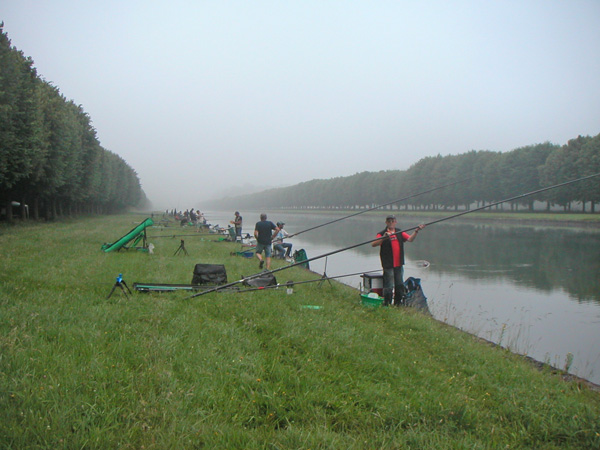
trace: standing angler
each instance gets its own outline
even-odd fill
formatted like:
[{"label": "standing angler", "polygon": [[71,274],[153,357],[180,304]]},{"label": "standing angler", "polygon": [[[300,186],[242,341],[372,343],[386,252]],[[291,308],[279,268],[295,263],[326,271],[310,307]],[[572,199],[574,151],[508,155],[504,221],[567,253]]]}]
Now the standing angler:
[{"label": "standing angler", "polygon": [[255,253],[260,262],[258,267],[262,269],[265,263],[261,255],[264,249],[266,264],[266,269],[270,270],[272,250],[272,241],[276,236],[280,229],[272,222],[267,220],[267,213],[261,213],[260,217],[260,221],[256,223],[254,233],[255,238],[257,239],[257,243]]},{"label": "standing angler", "polygon": [[390,305],[392,302],[392,292],[394,292],[394,305],[398,306],[404,304],[404,282],[403,278],[404,252],[404,242],[413,242],[419,231],[426,227],[423,224],[419,225],[411,235],[396,229],[397,221],[395,216],[389,215],[386,219],[386,228],[377,234],[376,240],[371,243],[373,247],[380,246],[380,257],[383,270],[383,285],[384,305]]},{"label": "standing angler", "polygon": [[234,220],[230,221],[230,223],[234,225],[236,234],[237,237],[241,238],[242,236],[242,227],[243,219],[239,212],[237,211],[236,211],[234,216]]}]

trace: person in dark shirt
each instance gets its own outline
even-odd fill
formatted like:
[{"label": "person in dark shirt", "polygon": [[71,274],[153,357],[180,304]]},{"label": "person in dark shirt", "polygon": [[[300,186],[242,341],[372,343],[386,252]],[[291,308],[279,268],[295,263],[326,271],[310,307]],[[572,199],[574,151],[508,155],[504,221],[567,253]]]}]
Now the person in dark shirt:
[{"label": "person in dark shirt", "polygon": [[[259,268],[262,269],[266,260],[266,269],[270,270],[272,250],[272,241],[279,231],[279,228],[272,222],[267,220],[267,214],[263,213],[260,216],[260,221],[256,223],[254,233],[255,238],[257,239],[257,243],[255,253],[260,262],[259,263]],[[264,249],[265,257],[263,261],[262,253]]]},{"label": "person in dark shirt", "polygon": [[383,288],[384,304],[388,305],[392,304],[392,295],[394,292],[394,305],[398,306],[404,304],[404,283],[403,276],[404,254],[404,242],[413,242],[419,231],[426,227],[424,225],[420,225],[410,234],[396,229],[397,221],[395,216],[389,215],[386,219],[386,228],[377,234],[376,239],[371,244],[373,247],[380,246],[380,258],[383,270]]},{"label": "person in dark shirt", "polygon": [[242,225],[243,219],[239,212],[237,211],[236,210],[234,220],[230,221],[230,223],[234,225],[235,229],[236,235],[237,236],[241,238],[242,236]]}]

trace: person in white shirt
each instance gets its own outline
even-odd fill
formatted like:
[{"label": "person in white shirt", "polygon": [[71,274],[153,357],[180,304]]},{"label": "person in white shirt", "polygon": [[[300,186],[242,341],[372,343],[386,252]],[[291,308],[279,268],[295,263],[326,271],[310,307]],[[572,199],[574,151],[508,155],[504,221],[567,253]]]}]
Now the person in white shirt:
[{"label": "person in white shirt", "polygon": [[275,254],[281,259],[286,259],[291,257],[292,244],[287,242],[283,242],[283,239],[289,236],[289,234],[284,228],[285,223],[281,222],[277,222],[277,226],[279,230],[273,242],[274,244]]}]

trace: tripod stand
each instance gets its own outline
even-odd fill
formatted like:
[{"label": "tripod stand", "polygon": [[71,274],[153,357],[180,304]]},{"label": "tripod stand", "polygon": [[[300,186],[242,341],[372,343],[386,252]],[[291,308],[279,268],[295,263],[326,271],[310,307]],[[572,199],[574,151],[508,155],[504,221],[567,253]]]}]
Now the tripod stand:
[{"label": "tripod stand", "polygon": [[184,240],[179,241],[181,242],[179,247],[174,254],[174,256],[180,253],[185,254],[186,256],[190,256],[189,255],[186,249],[185,250]]},{"label": "tripod stand", "polygon": [[[123,281],[122,274],[118,274],[120,275],[116,278],[116,281],[111,290],[110,293],[107,298],[108,299],[110,298],[117,287],[118,287],[122,290],[125,295],[126,298],[129,298],[127,292],[128,291],[130,295],[132,293],[124,280]],[[127,290],[124,289],[126,288]]]},{"label": "tripod stand", "polygon": [[331,287],[332,285],[331,281],[329,278],[326,273],[327,262],[327,258],[325,258],[325,265],[323,274],[320,281],[319,280],[318,286],[321,287],[321,286],[326,279]]}]

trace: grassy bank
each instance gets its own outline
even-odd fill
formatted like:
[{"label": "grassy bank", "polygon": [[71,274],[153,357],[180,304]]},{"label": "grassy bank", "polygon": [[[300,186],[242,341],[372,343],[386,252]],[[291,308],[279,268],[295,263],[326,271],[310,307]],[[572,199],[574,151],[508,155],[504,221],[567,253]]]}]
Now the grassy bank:
[{"label": "grassy bank", "polygon": [[[184,237],[189,256],[175,255],[180,238],[153,238],[155,255],[131,251],[105,254],[99,249],[103,242],[114,242],[143,219],[139,216],[116,216],[57,223],[2,228],[0,236],[0,284],[0,448],[70,448],[152,449],[203,448],[236,449],[395,449],[600,448],[600,396],[582,385],[564,381],[499,348],[483,344],[476,339],[411,310],[366,308],[359,305],[357,292],[339,283],[298,285],[290,296],[283,289],[242,293],[213,293],[191,299],[183,292],[158,295],[135,293],[128,299],[118,290],[107,300],[119,272],[127,282],[190,283],[195,263],[225,263],[230,282],[257,271],[257,261],[229,255],[240,246],[217,241],[214,235]],[[276,274],[280,282],[312,279],[316,276],[297,267]],[[191,233],[174,228],[149,230],[149,236]]]}]

